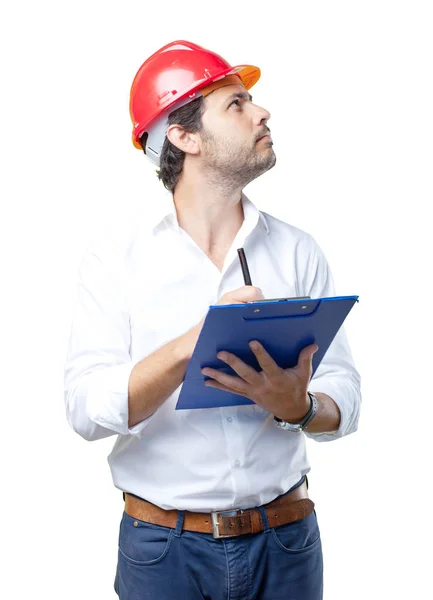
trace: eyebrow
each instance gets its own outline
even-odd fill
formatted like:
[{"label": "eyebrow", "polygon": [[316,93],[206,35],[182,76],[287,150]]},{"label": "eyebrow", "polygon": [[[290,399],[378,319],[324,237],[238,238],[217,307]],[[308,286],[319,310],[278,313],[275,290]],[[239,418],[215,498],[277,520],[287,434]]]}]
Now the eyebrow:
[{"label": "eyebrow", "polygon": [[240,99],[249,100],[251,103],[253,99],[251,95],[252,94],[250,94],[246,92],[240,92],[233,94],[224,100],[226,101],[224,102],[231,102],[236,99]]}]

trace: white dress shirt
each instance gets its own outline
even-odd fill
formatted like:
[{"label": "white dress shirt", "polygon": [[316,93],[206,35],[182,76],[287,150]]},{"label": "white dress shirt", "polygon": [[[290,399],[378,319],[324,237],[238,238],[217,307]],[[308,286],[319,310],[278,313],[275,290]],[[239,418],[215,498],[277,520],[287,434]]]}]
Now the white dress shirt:
[{"label": "white dress shirt", "polygon": [[161,203],[161,217],[152,222],[143,219],[134,221],[114,238],[102,236],[87,248],[78,270],[76,304],[65,367],[65,399],[68,422],[87,441],[114,435],[118,436],[108,459],[114,484],[120,490],[130,492],[165,509],[172,508],[205,512],[257,506],[269,502],[292,487],[311,468],[307,458],[305,434],[321,442],[336,439],[356,431],[361,400],[359,375],[354,365],[344,329],[339,330],[309,385],[309,391],[326,393],[336,402],[341,412],[339,431],[324,434],[296,433],[276,428],[272,415],[257,405],[175,411],[181,385],[149,418],[128,429],[128,382],[133,366],[157,349],[192,328],[225,293],[245,285],[236,249],[244,247],[253,284],[262,290],[265,298],[308,296],[314,298],[335,296],[332,276],[323,253],[311,235],[257,209],[252,202],[243,196],[244,221],[227,255],[221,272],[178,224],[172,194],[165,194],[156,200]]}]

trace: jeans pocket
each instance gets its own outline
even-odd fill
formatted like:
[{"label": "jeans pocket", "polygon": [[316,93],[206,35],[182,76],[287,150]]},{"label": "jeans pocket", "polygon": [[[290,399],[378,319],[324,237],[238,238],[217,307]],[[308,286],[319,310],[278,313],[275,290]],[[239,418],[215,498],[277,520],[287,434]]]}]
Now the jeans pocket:
[{"label": "jeans pocket", "polygon": [[169,528],[152,524],[132,518],[125,511],[120,524],[119,541],[119,552],[127,562],[139,566],[151,565],[159,562],[167,555],[172,541],[174,530]]},{"label": "jeans pocket", "polygon": [[314,510],[310,515],[302,519],[271,529],[274,540],[278,547],[288,553],[294,554],[298,554],[306,552],[318,546],[320,542],[320,532],[315,512]]}]

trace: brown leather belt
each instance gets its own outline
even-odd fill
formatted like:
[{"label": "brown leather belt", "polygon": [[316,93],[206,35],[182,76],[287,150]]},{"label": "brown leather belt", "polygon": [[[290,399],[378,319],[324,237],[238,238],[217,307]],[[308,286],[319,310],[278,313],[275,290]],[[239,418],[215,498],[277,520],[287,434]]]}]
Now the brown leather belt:
[{"label": "brown leather belt", "polygon": [[[212,533],[214,538],[230,537],[247,534],[254,534],[264,530],[264,525],[258,508],[250,508],[252,509],[220,511],[209,513],[201,513],[185,511],[183,525],[184,530],[202,533]],[[291,492],[274,500],[264,506],[269,524],[271,528],[304,518],[310,515],[314,509],[314,504],[308,497],[307,487],[305,482]],[[125,511],[130,517],[142,521],[175,529],[178,520],[179,510],[165,510],[151,503],[125,493]]]}]

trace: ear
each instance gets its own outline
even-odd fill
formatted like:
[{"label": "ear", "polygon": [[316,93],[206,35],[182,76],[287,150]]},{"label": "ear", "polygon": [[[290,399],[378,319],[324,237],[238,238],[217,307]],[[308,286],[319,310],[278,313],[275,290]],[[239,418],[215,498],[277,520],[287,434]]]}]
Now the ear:
[{"label": "ear", "polygon": [[174,124],[169,126],[166,134],[170,142],[175,146],[184,152],[188,154],[199,154],[198,134],[188,132],[179,125]]}]

